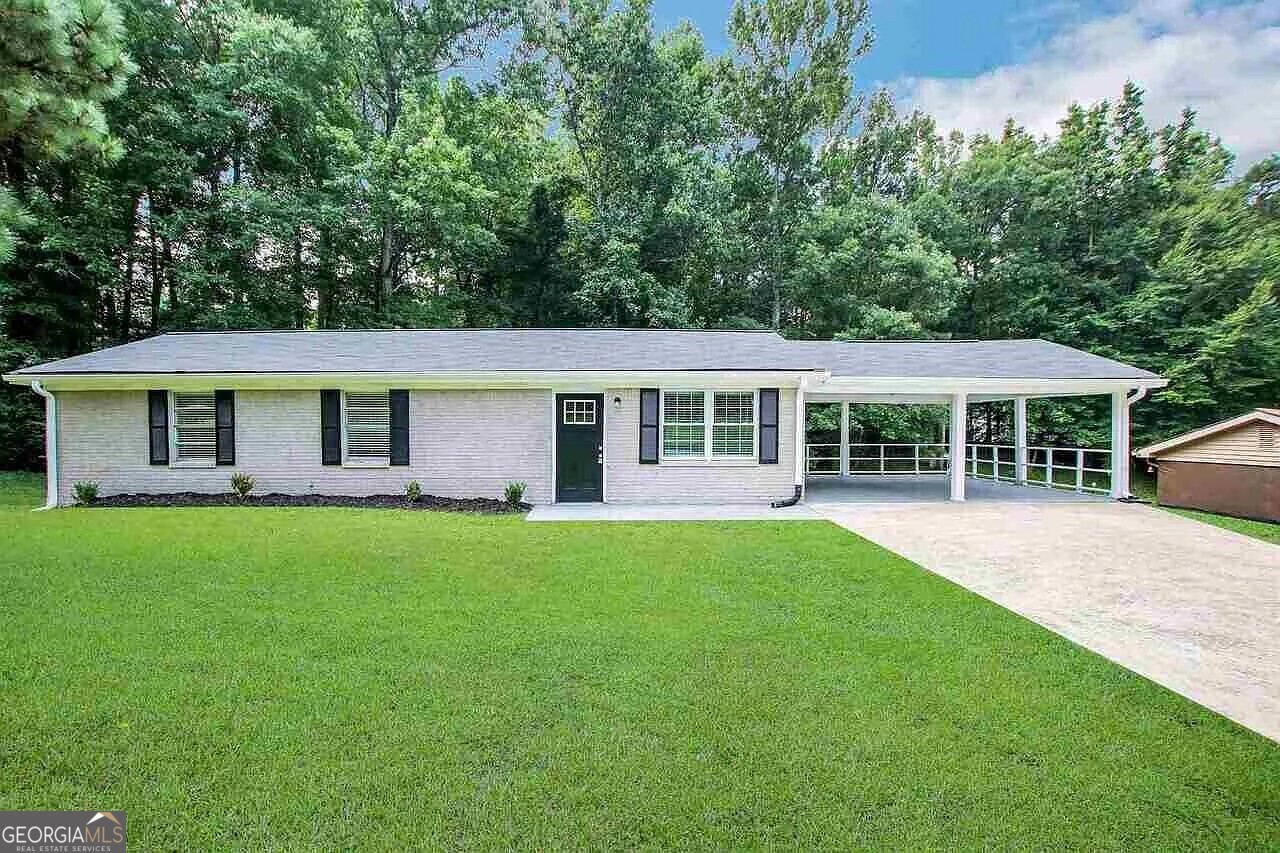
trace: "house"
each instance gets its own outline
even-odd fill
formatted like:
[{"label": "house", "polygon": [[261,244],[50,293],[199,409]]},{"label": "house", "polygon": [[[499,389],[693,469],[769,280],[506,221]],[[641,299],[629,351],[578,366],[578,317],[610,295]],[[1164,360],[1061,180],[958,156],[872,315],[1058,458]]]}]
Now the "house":
[{"label": "house", "polygon": [[[3,377],[46,397],[49,505],[70,503],[75,481],[97,480],[103,493],[196,491],[225,492],[232,469],[252,474],[263,492],[357,495],[402,493],[408,480],[418,480],[424,492],[445,496],[497,496],[507,480],[526,480],[530,501],[761,502],[800,497],[805,479],[804,415],[806,402],[869,403],[935,403],[951,408],[950,458],[964,460],[967,404],[1016,399],[1023,457],[1027,397],[1100,394],[1111,396],[1114,447],[1128,459],[1128,395],[1165,384],[1159,376],[1124,364],[1041,340],[864,342],[789,341],[772,332],[593,328],[224,332],[167,334],[16,371]],[[951,500],[964,500],[964,465],[954,465],[946,479]],[[1111,493],[1127,495],[1127,467],[1121,465]]]},{"label": "house", "polygon": [[1210,425],[1140,449],[1134,455],[1149,460],[1158,470],[1158,500],[1162,505],[1198,509],[1240,517],[1280,522],[1280,409],[1262,408]]}]

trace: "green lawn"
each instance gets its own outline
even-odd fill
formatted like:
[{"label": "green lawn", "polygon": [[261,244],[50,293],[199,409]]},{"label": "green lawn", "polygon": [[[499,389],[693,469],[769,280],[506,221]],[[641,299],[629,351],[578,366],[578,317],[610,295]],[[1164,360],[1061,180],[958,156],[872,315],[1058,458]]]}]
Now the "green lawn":
[{"label": "green lawn", "polygon": [[12,506],[0,509],[0,625],[0,808],[125,808],[136,849],[759,847],[1182,849],[1275,849],[1280,843],[1280,747],[826,523],[534,525],[515,517],[329,509],[64,510],[37,514]]},{"label": "green lawn", "polygon": [[1190,518],[1265,541],[1280,545],[1280,524],[1239,518],[1194,510],[1169,507],[1162,507],[1162,509]]}]

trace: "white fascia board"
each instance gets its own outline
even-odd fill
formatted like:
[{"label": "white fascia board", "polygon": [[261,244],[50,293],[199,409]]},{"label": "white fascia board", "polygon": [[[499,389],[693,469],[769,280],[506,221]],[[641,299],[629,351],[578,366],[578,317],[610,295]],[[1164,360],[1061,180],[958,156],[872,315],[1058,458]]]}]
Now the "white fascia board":
[{"label": "white fascia board", "polygon": [[234,390],[321,389],[339,388],[349,390],[397,388],[420,389],[600,389],[638,387],[703,387],[728,388],[798,387],[802,378],[815,375],[818,371],[584,371],[485,371],[446,373],[266,373],[28,374],[5,374],[2,379],[13,384],[29,386],[37,379],[49,390],[143,390],[161,388],[172,390],[200,390],[213,388]]},{"label": "white fascia board", "polygon": [[1133,455],[1144,459],[1170,449],[1196,442],[1214,435],[1232,430],[1252,422],[1266,423],[1280,426],[1280,418],[1265,412],[1254,410],[1230,419],[1209,425],[1136,450]]},{"label": "white fascia board", "polygon": [[898,402],[913,402],[920,399],[930,402],[948,399],[954,394],[965,394],[975,398],[982,397],[998,399],[1016,396],[1047,397],[1107,394],[1139,388],[1160,388],[1168,384],[1164,378],[1070,379],[1019,378],[911,377],[854,377],[843,376],[831,378],[810,388],[809,399],[824,397],[836,399],[865,398],[869,401],[892,397]]}]

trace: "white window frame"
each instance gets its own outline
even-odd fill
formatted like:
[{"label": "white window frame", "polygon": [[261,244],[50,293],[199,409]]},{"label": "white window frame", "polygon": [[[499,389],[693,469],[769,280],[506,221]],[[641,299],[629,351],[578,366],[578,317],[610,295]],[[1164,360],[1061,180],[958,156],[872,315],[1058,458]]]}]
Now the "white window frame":
[{"label": "white window frame", "polygon": [[364,394],[386,394],[388,398],[388,422],[387,429],[388,455],[384,457],[351,457],[348,448],[349,428],[348,417],[347,390],[342,390],[340,394],[342,467],[347,468],[379,469],[390,468],[390,451],[391,435],[390,412],[390,389],[380,390],[354,390],[349,393]]},{"label": "white window frame", "polygon": [[[595,398],[584,399],[580,398],[575,399],[567,398],[562,401],[562,423],[571,426],[593,426],[597,424],[599,415]],[[586,413],[588,409],[576,409],[582,404],[587,404],[590,416],[590,420],[582,420],[579,416]],[[575,406],[574,419],[570,420],[571,405]]]},{"label": "white window frame", "polygon": [[[682,388],[659,388],[659,457],[661,462],[667,464],[703,464],[712,463],[732,465],[758,465],[759,433],[760,427],[758,389],[728,388]],[[665,437],[667,428],[666,413],[666,397],[667,393],[703,393],[703,410],[704,446],[702,455],[693,456],[673,456],[667,454]],[[714,438],[714,400],[717,393],[722,394],[749,394],[751,398],[752,422],[752,450],[750,454],[717,454],[713,452]]]},{"label": "white window frame", "polygon": [[[168,414],[169,468],[193,468],[197,469],[212,468],[217,467],[217,414],[216,391],[211,390],[173,391],[167,391]],[[180,394],[207,394],[214,398],[213,415],[213,425],[215,441],[213,456],[208,459],[196,459],[178,460],[178,432],[176,398]]]}]

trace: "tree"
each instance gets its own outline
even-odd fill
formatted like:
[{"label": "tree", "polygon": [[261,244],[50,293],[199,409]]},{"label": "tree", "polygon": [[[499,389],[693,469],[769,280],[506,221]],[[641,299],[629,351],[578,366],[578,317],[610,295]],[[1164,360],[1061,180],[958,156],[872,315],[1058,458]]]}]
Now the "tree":
[{"label": "tree", "polygon": [[20,207],[32,161],[64,161],[77,156],[114,156],[120,152],[108,129],[101,103],[119,94],[132,68],[122,48],[122,27],[118,9],[108,0],[0,0],[0,131],[0,160],[3,164],[3,185],[0,189],[0,264],[13,256],[12,228],[28,222]]},{"label": "tree", "polygon": [[851,66],[871,48],[872,36],[866,25],[867,4],[861,0],[758,0],[737,0],[730,15],[729,35],[733,45],[733,59],[723,64],[723,90],[727,112],[738,140],[734,169],[739,173],[740,204],[750,210],[749,219],[754,222],[752,252],[759,280],[768,293],[770,320],[774,329],[783,326],[783,281],[794,250],[791,240],[813,199],[814,152],[850,128],[860,103],[854,96]]}]

